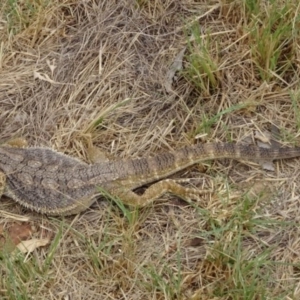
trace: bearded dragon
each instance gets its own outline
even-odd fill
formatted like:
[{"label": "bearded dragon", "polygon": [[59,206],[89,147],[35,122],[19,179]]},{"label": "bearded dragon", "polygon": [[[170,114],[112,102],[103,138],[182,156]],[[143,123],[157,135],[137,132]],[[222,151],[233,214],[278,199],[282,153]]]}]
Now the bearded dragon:
[{"label": "bearded dragon", "polygon": [[[272,148],[268,149],[255,146],[243,145],[232,143],[201,143],[193,146],[188,146],[173,152],[167,152],[148,157],[110,161],[89,164],[51,149],[42,147],[33,147],[23,148],[6,145],[0,146],[0,193],[7,195],[20,204],[32,210],[49,215],[67,215],[76,214],[88,208],[104,191],[113,196],[118,198],[125,204],[131,206],[145,206],[167,192],[174,194],[184,199],[195,197],[201,192],[196,189],[187,188],[170,179],[164,179],[172,174],[189,166],[203,161],[224,158],[243,160],[268,160],[292,158],[300,156],[300,147],[288,148]],[[141,195],[136,194],[133,190],[149,183],[154,183]]]}]

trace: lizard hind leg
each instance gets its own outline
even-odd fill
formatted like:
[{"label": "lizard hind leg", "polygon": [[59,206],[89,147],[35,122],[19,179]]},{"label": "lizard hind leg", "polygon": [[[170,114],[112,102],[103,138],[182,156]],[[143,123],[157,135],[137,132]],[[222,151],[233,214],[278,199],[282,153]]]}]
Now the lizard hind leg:
[{"label": "lizard hind leg", "polygon": [[96,163],[108,162],[109,160],[108,154],[103,151],[99,148],[95,146],[91,145],[89,145],[86,151],[87,151],[87,154],[90,161],[95,164]]},{"label": "lizard hind leg", "polygon": [[130,206],[137,207],[142,207],[147,205],[153,202],[166,193],[170,193],[175,195],[188,202],[192,199],[198,200],[201,195],[213,192],[210,190],[200,190],[192,188],[183,187],[174,180],[170,179],[165,179],[153,184],[148,188],[146,190],[143,195],[138,195],[134,192],[130,190],[120,189],[109,191],[111,195],[120,198],[123,203]]}]

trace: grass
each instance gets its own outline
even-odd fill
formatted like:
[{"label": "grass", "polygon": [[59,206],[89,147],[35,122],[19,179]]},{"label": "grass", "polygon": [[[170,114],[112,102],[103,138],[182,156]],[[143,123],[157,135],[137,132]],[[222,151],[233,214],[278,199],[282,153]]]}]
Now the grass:
[{"label": "grass", "polygon": [[[213,141],[254,142],[257,131],[264,133],[274,125],[281,129],[280,141],[288,145],[298,145],[299,127],[299,16],[300,6],[298,1],[258,1],[254,0],[232,1],[176,1],[172,0],[138,1],[7,1],[0,7],[0,139],[4,141],[23,135],[31,145],[48,146],[88,162],[87,146],[96,145],[109,157],[120,158],[140,157],[193,144],[196,136],[199,142]],[[170,195],[147,207],[136,210],[126,207],[119,199],[101,199],[88,210],[77,216],[50,218],[26,210],[5,197],[1,197],[0,210],[28,217],[32,226],[32,235],[36,238],[51,237],[51,243],[28,254],[13,255],[10,251],[0,248],[0,299],[204,299],[299,299],[299,193],[299,159],[275,162],[275,171],[265,171],[257,164],[223,159],[192,167],[178,174],[176,178],[195,178],[197,188],[211,183],[215,192],[190,205]],[[0,217],[0,244],[10,225],[15,222],[14,217]]]},{"label": "grass", "polygon": [[297,31],[299,22],[299,16],[295,16],[294,13],[293,6],[286,4],[282,6],[270,3],[263,12],[253,18],[250,31],[251,41],[252,46],[251,51],[254,60],[258,69],[261,79],[269,82],[274,76],[284,82],[288,82],[288,75],[294,72],[294,61],[296,54],[296,50],[293,43],[294,35],[298,35]]},{"label": "grass", "polygon": [[27,0],[23,1],[11,0],[6,0],[2,8],[4,11],[4,17],[7,24],[7,30],[13,34],[17,34],[23,31],[38,19],[40,11],[44,10],[49,2],[48,0],[31,1]]},{"label": "grass", "polygon": [[[220,77],[218,68],[219,64],[218,59],[218,54],[215,54],[218,49],[218,45],[212,45],[212,41],[209,32],[205,40],[201,35],[200,29],[198,23],[197,23],[191,27],[191,39],[188,40],[188,47],[189,53],[187,56],[187,60],[188,64],[183,73],[187,79],[192,82],[196,89],[198,89],[200,94],[208,96],[215,91],[220,85]],[[218,44],[217,40],[215,43]]]}]

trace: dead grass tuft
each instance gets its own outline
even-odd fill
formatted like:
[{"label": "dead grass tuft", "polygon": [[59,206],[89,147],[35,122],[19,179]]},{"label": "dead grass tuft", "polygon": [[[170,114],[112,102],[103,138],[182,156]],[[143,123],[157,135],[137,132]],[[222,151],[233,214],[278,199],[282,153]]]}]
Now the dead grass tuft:
[{"label": "dead grass tuft", "polygon": [[[178,1],[172,0],[72,1],[68,0],[34,1],[5,1],[0,10],[0,137],[2,141],[21,136],[29,140],[30,145],[48,146],[87,161],[87,149],[94,144],[113,157],[131,158],[177,148],[194,143],[195,135],[202,141],[241,141],[252,138],[256,130],[263,132],[275,124],[280,130],[282,144],[298,144],[299,126],[299,1]],[[299,289],[299,206],[299,160],[275,162],[275,172],[268,172],[253,164],[224,160],[204,164],[205,177],[212,182],[216,193],[206,196],[203,207],[183,205],[176,197],[165,195],[163,201],[136,212],[107,201],[100,201],[82,215],[65,218],[50,218],[26,211],[10,200],[1,198],[0,210],[29,215],[36,238],[52,237],[51,245],[37,249],[31,254],[12,259],[7,251],[0,250],[0,297],[4,299],[169,299],[299,299]],[[202,177],[197,167],[182,172],[178,177]],[[2,217],[0,227],[12,222],[11,217]]]}]

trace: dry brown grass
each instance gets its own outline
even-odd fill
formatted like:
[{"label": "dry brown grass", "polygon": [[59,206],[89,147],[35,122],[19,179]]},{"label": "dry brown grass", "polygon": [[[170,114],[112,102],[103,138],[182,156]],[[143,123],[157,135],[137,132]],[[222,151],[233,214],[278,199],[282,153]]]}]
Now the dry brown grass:
[{"label": "dry brown grass", "polygon": [[[263,22],[270,12],[279,11],[280,1],[270,6],[267,1],[259,1],[259,10],[254,9],[257,1],[129,0],[91,1],[77,0],[25,1],[8,2],[0,10],[0,139],[4,141],[19,136],[27,138],[30,144],[47,146],[87,160],[87,146],[93,143],[113,157],[130,158],[178,148],[193,143],[196,135],[203,141],[232,140],[238,142],[252,135],[255,130],[264,130],[273,123],[281,129],[281,143],[297,144],[300,125],[299,102],[300,90],[299,5],[297,0],[288,1],[287,11],[281,11],[283,24],[278,21],[266,29]],[[3,252],[0,264],[0,299],[300,299],[300,232],[299,228],[300,202],[299,160],[275,162],[275,172],[266,172],[256,165],[224,160],[205,165],[207,179],[212,181],[216,191],[204,207],[182,205],[175,197],[166,195],[162,201],[139,211],[130,211],[104,199],[81,215],[65,218],[49,218],[25,210],[8,199],[1,199],[0,209],[29,216],[37,237],[51,236],[51,246],[38,249],[26,259],[13,260]],[[183,68],[173,79],[172,90],[167,90],[167,75],[173,62],[185,46]],[[182,173],[179,177],[203,177],[195,166]],[[279,28],[287,28],[287,33],[275,43],[277,37],[271,36]],[[6,226],[13,220],[3,217],[0,222]],[[274,62],[273,55],[279,47],[278,59]],[[246,3],[255,3],[252,13]],[[259,41],[266,43],[258,48]]]}]

